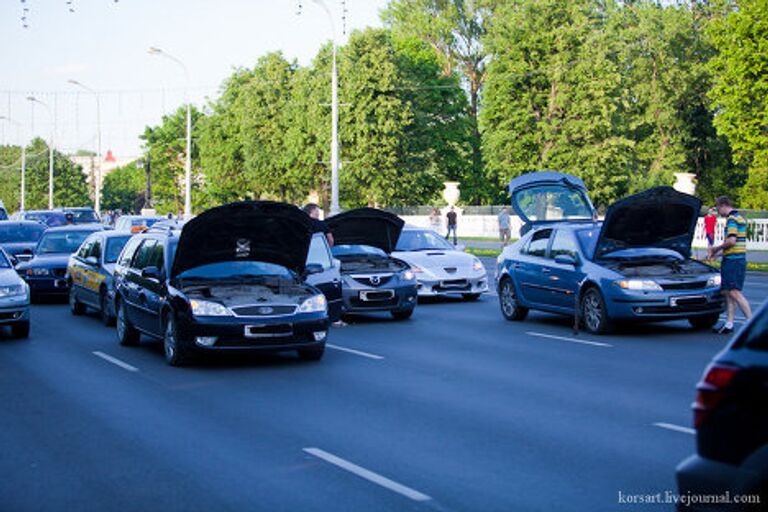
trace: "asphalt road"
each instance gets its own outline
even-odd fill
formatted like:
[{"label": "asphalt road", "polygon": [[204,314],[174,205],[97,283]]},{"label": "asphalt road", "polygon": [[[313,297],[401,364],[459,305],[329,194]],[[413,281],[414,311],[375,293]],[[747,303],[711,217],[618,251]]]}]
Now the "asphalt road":
[{"label": "asphalt road", "polygon": [[[119,347],[113,329],[103,327],[95,316],[73,318],[64,304],[34,305],[30,340],[0,339],[0,511],[250,511],[311,510],[355,511],[450,510],[463,511],[558,510],[672,510],[672,506],[619,504],[619,494],[675,492],[674,467],[694,449],[690,407],[695,385],[705,365],[727,340],[707,332],[692,332],[684,322],[628,328],[609,336],[573,335],[569,320],[534,312],[525,323],[507,323],[499,314],[496,296],[486,295],[479,302],[442,301],[420,305],[411,321],[395,322],[383,317],[363,319],[332,331],[324,361],[302,364],[291,355],[267,357],[223,356],[186,369],[166,367],[159,343],[148,342],[137,348]],[[749,275],[748,296],[756,305],[767,295],[768,277]]]}]

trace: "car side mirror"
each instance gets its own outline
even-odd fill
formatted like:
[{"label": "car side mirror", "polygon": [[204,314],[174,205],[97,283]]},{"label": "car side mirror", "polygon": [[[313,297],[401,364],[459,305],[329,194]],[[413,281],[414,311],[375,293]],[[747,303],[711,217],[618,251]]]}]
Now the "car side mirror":
[{"label": "car side mirror", "polygon": [[558,264],[574,266],[574,267],[578,265],[577,259],[573,256],[569,254],[559,254],[555,256],[554,262]]},{"label": "car side mirror", "polygon": [[89,256],[85,259],[85,263],[92,266],[98,266],[98,258],[97,258],[94,256]]},{"label": "car side mirror", "polygon": [[145,279],[154,280],[159,282],[161,277],[161,272],[159,268],[154,266],[149,266],[142,269],[141,273],[141,277]]},{"label": "car side mirror", "polygon": [[305,266],[304,275],[305,277],[311,275],[321,273],[324,271],[323,265],[312,263],[312,264],[308,264]]}]

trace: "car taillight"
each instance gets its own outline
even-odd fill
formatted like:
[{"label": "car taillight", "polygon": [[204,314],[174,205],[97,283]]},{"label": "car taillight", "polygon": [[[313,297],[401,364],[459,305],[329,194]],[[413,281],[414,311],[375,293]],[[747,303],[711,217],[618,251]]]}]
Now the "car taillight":
[{"label": "car taillight", "polygon": [[694,427],[699,428],[705,419],[720,402],[724,394],[726,389],[740,368],[729,366],[720,366],[712,364],[705,371],[702,379],[697,386],[697,392],[695,401],[693,405],[694,415]]}]

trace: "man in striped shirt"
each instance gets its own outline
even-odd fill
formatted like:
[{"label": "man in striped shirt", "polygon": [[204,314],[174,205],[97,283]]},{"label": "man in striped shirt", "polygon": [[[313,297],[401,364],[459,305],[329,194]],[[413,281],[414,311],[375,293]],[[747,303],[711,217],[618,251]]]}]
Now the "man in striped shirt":
[{"label": "man in striped shirt", "polygon": [[716,200],[716,207],[719,214],[727,219],[726,223],[724,241],[721,245],[710,247],[708,256],[710,260],[722,252],[721,271],[721,293],[725,298],[727,306],[727,318],[725,323],[715,327],[715,332],[725,334],[733,333],[733,324],[736,306],[740,308],[748,321],[752,315],[749,303],[742,293],[746,272],[746,251],[747,223],[743,216],[734,208],[729,198],[722,196]]}]

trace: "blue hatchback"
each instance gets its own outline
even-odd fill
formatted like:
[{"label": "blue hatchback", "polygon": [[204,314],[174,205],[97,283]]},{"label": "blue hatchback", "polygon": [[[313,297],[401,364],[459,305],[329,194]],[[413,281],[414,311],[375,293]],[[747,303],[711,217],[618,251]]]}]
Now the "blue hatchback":
[{"label": "blue hatchback", "polygon": [[701,203],[697,198],[676,191],[670,187],[657,187],[621,200],[610,206],[603,222],[598,222],[583,182],[574,176],[555,172],[536,172],[514,179],[510,184],[512,206],[525,224],[521,239],[504,250],[497,262],[497,284],[502,314],[509,320],[522,321],[531,309],[574,316],[576,325],[582,325],[587,331],[598,334],[608,332],[615,320],[659,321],[687,319],[694,328],[709,328],[717,322],[724,305],[720,292],[720,276],[715,268],[690,258],[692,239]]}]

